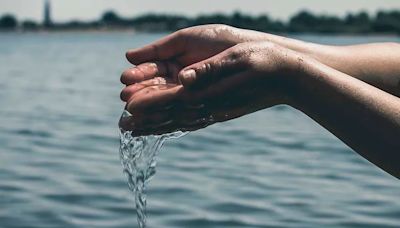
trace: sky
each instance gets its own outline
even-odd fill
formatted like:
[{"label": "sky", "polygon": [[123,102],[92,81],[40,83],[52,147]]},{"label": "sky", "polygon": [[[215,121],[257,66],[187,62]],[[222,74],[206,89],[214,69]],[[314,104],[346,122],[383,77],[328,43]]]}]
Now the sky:
[{"label": "sky", "polygon": [[[62,22],[74,19],[85,20],[89,20],[98,19],[103,12],[109,9],[113,10],[122,16],[131,17],[151,12],[154,13],[173,13],[187,15],[191,16],[195,15],[219,12],[226,13],[231,13],[236,10],[246,13],[257,15],[265,13],[272,17],[277,19],[286,20],[289,16],[302,9],[307,9],[316,13],[325,13],[342,16],[349,12],[356,12],[361,10],[365,10],[372,13],[379,9],[395,9],[400,10],[400,0],[298,0],[202,0],[198,1],[178,0],[75,0],[51,0],[52,6],[52,17],[54,21]],[[0,15],[7,13],[11,13],[17,16],[19,20],[30,19],[38,21],[42,20],[44,0],[0,0]]]}]

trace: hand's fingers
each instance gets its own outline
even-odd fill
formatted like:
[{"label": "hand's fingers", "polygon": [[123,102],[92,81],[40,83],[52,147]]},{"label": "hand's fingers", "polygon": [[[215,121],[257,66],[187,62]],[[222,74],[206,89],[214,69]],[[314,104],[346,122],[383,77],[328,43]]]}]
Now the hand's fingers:
[{"label": "hand's fingers", "polygon": [[208,118],[210,109],[203,108],[194,108],[185,106],[181,103],[178,103],[168,109],[160,110],[147,111],[143,113],[141,117],[138,119],[140,123],[137,127],[144,128],[155,127],[163,123],[171,121],[178,124],[189,125],[193,125],[195,120],[204,118]]},{"label": "hand's fingers", "polygon": [[221,122],[237,118],[245,115],[251,111],[245,106],[239,106],[229,110],[222,109],[213,111],[213,113],[206,116],[200,116],[202,115],[197,113],[185,114],[191,116],[182,117],[182,115],[179,117],[186,118],[186,120],[181,119],[177,118],[165,119],[160,118],[161,121],[156,122],[151,125],[147,124],[142,124],[142,122],[135,121],[133,117],[120,122],[120,126],[124,129],[133,131],[133,136],[148,135],[159,135],[173,132],[178,130],[183,131],[193,131],[204,128],[217,122]]},{"label": "hand's fingers", "polygon": [[136,135],[159,135],[173,132],[178,130],[183,131],[193,131],[204,128],[217,122],[221,122],[237,118],[247,114],[252,111],[249,111],[250,108],[244,105],[241,105],[227,110],[223,108],[217,110],[213,110],[211,115],[210,113],[205,115],[201,113],[188,111],[188,112],[183,111],[182,113],[170,119],[165,119],[162,121],[153,123],[152,125],[148,124],[131,125],[135,126],[133,134]]},{"label": "hand's fingers", "polygon": [[[141,115],[137,119],[141,128],[148,128],[166,122],[171,119],[179,126],[195,124],[197,120],[207,118],[216,110],[227,108],[231,108],[230,106],[242,105],[249,101],[241,96],[254,91],[244,91],[240,90],[241,86],[249,87],[243,84],[242,77],[248,77],[248,73],[241,73],[230,77],[223,81],[218,82],[202,90],[194,91],[187,91],[181,86],[176,86],[173,88],[168,88],[163,92],[156,86],[150,86],[143,89],[136,93],[128,103],[127,109],[133,114]],[[159,117],[154,117],[154,112],[166,107],[173,107],[171,109],[158,113]],[[194,106],[191,104],[204,104]],[[177,105],[179,106],[177,110]]]},{"label": "hand's fingers", "polygon": [[156,61],[169,59],[179,55],[184,51],[185,42],[185,38],[182,36],[180,32],[176,32],[171,34],[151,44],[145,46],[141,48],[130,50],[126,53],[127,60],[133,64],[137,65],[145,62],[152,61]]},{"label": "hand's fingers", "polygon": [[135,115],[136,116],[125,117],[127,118],[122,118],[119,123],[119,125],[122,129],[132,131],[138,131],[141,129],[152,128],[161,127],[171,122],[171,118],[169,116],[165,115],[153,115],[152,117],[148,117],[144,118],[143,116]]},{"label": "hand's fingers", "polygon": [[131,114],[142,112],[146,109],[150,109],[153,110],[159,108],[170,106],[170,105],[177,101],[183,90],[183,86],[178,86],[174,84],[170,85],[165,85],[149,86],[139,91],[132,96],[127,102],[127,109]]},{"label": "hand's fingers", "polygon": [[152,86],[158,86],[159,90],[164,89],[171,87],[172,85],[167,82],[165,78],[160,77],[156,77],[156,78],[151,79],[137,83],[130,85],[129,85],[122,90],[120,94],[120,96],[121,100],[127,102],[134,94],[147,87]]},{"label": "hand's fingers", "polygon": [[124,71],[121,76],[121,82],[126,85],[130,85],[157,77],[162,77],[169,78],[172,80],[176,81],[177,75],[181,68],[179,64],[174,61],[163,61],[159,62],[154,62],[144,63],[137,66]]},{"label": "hand's fingers", "polygon": [[164,63],[160,62],[153,62],[149,63],[144,63],[132,68],[126,70],[122,73],[121,78],[121,82],[126,85],[130,85],[139,82],[154,78],[154,77],[167,74],[166,73],[166,67]]},{"label": "hand's fingers", "polygon": [[234,74],[223,80],[212,83],[205,88],[193,90],[189,90],[185,89],[185,93],[180,98],[185,104],[198,103],[206,104],[207,106],[212,108],[228,101],[232,102],[236,102],[237,99],[242,99],[245,92],[243,88],[252,88],[249,82],[246,82],[246,78],[251,76],[251,74],[247,72],[242,72]]},{"label": "hand's fingers", "polygon": [[[122,100],[128,103],[128,111],[134,112],[133,110],[144,112],[148,109],[153,110],[162,107],[175,106],[178,101],[182,103],[186,106],[193,106],[193,108],[206,104],[210,107],[219,105],[227,100],[242,99],[239,95],[236,99],[233,95],[237,93],[238,90],[244,86],[242,78],[248,77],[248,73],[239,73],[228,78],[223,81],[217,82],[201,90],[190,91],[185,89],[181,86],[174,84],[164,84],[160,81],[162,78],[156,78],[128,86],[122,90],[121,95],[120,94]],[[227,98],[226,94],[230,94],[232,95]],[[240,91],[241,94],[247,91]]]},{"label": "hand's fingers", "polygon": [[135,112],[132,116],[132,113],[130,116],[121,118],[119,122],[119,126],[125,130],[134,130],[142,128],[144,128],[148,125],[164,125],[162,124],[171,120],[175,112],[173,111],[174,107],[170,106],[168,107],[160,107],[156,110],[145,112]]},{"label": "hand's fingers", "polygon": [[123,128],[127,130],[136,130],[155,129],[169,125],[173,124],[182,127],[188,127],[198,125],[210,116],[210,110],[203,105],[191,106],[184,105],[178,102],[172,106],[159,107],[157,110],[147,110],[136,113],[130,118],[120,122],[120,126],[121,125],[125,126]]},{"label": "hand's fingers", "polygon": [[237,118],[260,109],[257,104],[250,104],[247,102],[237,102],[233,104],[217,106],[211,109],[207,107],[201,106],[201,108],[195,109],[186,107],[182,107],[174,111],[168,110],[149,113],[141,113],[130,118],[126,118],[123,122],[121,119],[120,126],[124,129],[134,131],[134,135],[141,135],[160,134],[169,133],[177,130],[186,131],[192,131],[204,128],[216,122],[221,122]]},{"label": "hand's fingers", "polygon": [[135,128],[133,134],[137,136],[142,135],[159,135],[169,133],[176,131],[193,131],[204,128],[217,122],[221,122],[230,119],[236,118],[245,114],[246,109],[243,107],[238,107],[237,109],[233,109],[228,111],[222,108],[218,110],[211,110],[203,108],[199,110],[195,111],[191,109],[182,110],[178,113],[169,119],[165,119],[161,122],[156,122],[152,125],[148,125],[144,124],[137,128]]},{"label": "hand's fingers", "polygon": [[243,52],[239,49],[233,47],[222,52],[212,57],[205,60],[186,67],[180,72],[178,76],[181,83],[186,87],[197,87],[206,86],[211,83],[219,80],[224,77],[237,73],[243,69],[248,66],[248,62]]}]

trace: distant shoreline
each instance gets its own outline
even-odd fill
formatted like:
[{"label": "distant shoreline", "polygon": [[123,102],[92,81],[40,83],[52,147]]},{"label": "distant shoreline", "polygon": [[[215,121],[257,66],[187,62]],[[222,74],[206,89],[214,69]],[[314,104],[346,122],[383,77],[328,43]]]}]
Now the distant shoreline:
[{"label": "distant shoreline", "polygon": [[47,15],[42,23],[31,21],[20,21],[14,16],[10,14],[3,15],[0,19],[0,33],[6,30],[15,30],[19,32],[82,32],[125,31],[143,33],[167,33],[188,27],[209,24],[223,24],[241,28],[278,34],[306,34],[329,35],[370,35],[393,36],[400,36],[400,10],[395,9],[386,11],[377,11],[373,16],[364,11],[353,13],[349,13],[341,17],[324,14],[315,14],[309,11],[300,11],[293,15],[286,21],[277,20],[269,17],[267,14],[253,15],[243,13],[238,11],[230,14],[209,14],[190,17],[182,15],[160,14],[153,14],[151,13],[129,18],[123,17],[112,11],[105,11],[98,20],[88,21],[81,21],[77,20],[65,22],[55,22]]}]

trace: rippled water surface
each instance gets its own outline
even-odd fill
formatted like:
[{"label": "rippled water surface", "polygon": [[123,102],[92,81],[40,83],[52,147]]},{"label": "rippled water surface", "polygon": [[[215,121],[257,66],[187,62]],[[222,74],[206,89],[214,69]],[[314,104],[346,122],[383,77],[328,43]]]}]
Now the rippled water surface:
[{"label": "rippled water surface", "polygon": [[[117,122],[123,106],[118,97],[121,86],[119,82],[120,71],[129,66],[124,59],[124,51],[156,39],[162,35],[153,35],[126,33],[66,33],[44,34],[0,34],[0,227],[136,227],[136,214],[120,165],[118,151],[119,144]],[[168,142],[159,154],[157,174],[148,187],[148,227],[395,227],[400,227],[400,182],[372,165],[356,154],[325,130],[297,111],[285,106],[277,106],[227,123],[219,124],[190,134],[181,139]],[[331,44],[343,44],[376,41],[400,41],[397,37],[332,37],[303,36],[302,39]]]}]

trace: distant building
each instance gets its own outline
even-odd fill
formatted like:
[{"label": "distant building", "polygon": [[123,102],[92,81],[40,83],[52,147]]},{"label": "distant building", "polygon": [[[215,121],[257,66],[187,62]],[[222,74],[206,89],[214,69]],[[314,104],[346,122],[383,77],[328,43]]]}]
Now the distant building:
[{"label": "distant building", "polygon": [[44,13],[43,26],[47,28],[52,26],[53,22],[52,24],[51,15],[51,8],[50,1],[48,0],[45,1],[44,9]]}]

